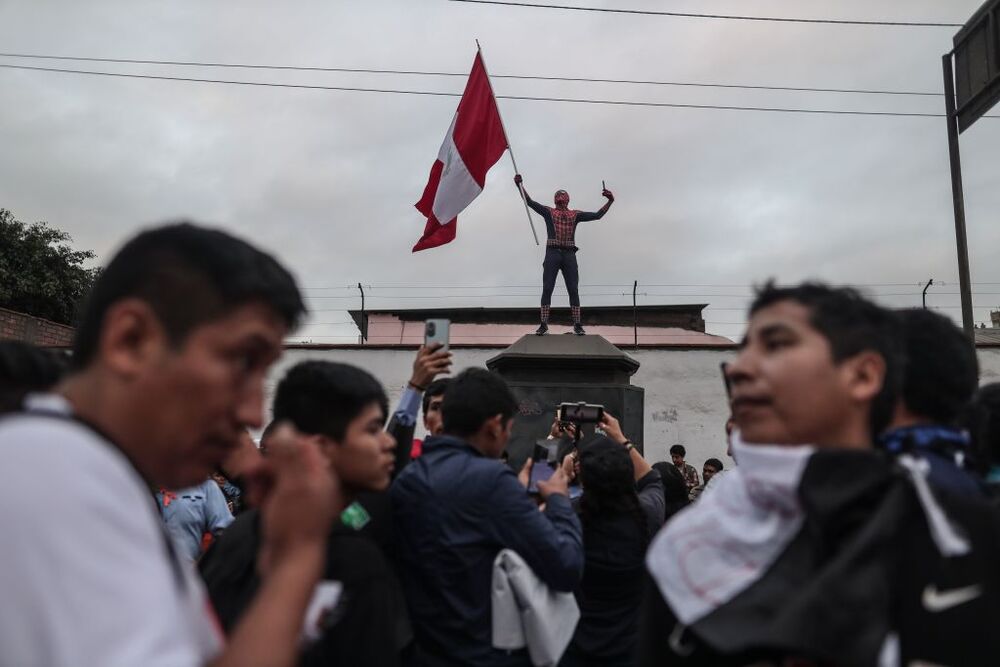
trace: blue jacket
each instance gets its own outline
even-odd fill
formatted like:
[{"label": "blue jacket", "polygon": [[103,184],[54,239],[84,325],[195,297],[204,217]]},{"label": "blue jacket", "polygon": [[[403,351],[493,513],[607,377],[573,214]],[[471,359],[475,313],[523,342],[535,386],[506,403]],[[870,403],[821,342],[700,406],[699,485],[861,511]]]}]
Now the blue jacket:
[{"label": "blue jacket", "polygon": [[981,483],[975,474],[963,466],[962,461],[969,456],[969,436],[959,429],[940,425],[917,425],[892,430],[882,435],[880,441],[883,448],[895,455],[909,453],[926,461],[929,466],[928,481],[933,488],[964,497],[981,498],[985,496]]},{"label": "blue jacket", "polygon": [[485,457],[463,440],[446,435],[425,440],[422,455],[409,464],[390,487],[400,575],[414,630],[418,665],[496,665],[529,664],[526,653],[512,655],[491,648],[491,581],[494,558],[504,547],[516,551],[552,590],[571,592],[582,577],[584,558],[581,525],[566,495],[551,495],[541,513],[508,465]]}]

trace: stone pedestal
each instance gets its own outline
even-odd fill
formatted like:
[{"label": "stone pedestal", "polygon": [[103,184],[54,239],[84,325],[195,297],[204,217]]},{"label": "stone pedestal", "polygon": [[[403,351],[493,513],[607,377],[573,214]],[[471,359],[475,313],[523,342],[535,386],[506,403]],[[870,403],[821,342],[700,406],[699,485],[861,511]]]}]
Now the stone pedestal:
[{"label": "stone pedestal", "polygon": [[[643,435],[644,390],[631,384],[630,378],[638,369],[640,364],[601,336],[549,335],[543,336],[527,335],[487,362],[488,369],[504,377],[518,398],[519,405],[508,450],[512,467],[518,470],[530,453],[536,440],[547,436],[558,405],[563,402],[584,402],[603,405],[609,412],[620,420],[626,436],[642,449]],[[584,440],[594,433],[591,427],[584,429]]]}]

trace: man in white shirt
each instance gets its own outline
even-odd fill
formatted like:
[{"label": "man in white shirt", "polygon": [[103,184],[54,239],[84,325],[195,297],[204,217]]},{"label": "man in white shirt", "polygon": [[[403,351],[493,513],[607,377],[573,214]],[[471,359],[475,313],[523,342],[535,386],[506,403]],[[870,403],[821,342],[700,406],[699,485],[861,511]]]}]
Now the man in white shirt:
[{"label": "man in white shirt", "polygon": [[[263,510],[262,585],[254,601],[225,648],[199,581],[177,555],[160,522],[152,489],[188,487],[205,479],[237,445],[243,430],[261,426],[264,374],[281,352],[282,340],[306,311],[293,278],[272,257],[222,232],[179,223],[145,232],[128,242],[102,271],[84,308],[74,347],[74,371],[53,393],[28,397],[24,411],[0,419],[0,534],[4,535],[0,576],[0,667],[64,667],[95,664],[103,667],[286,666],[294,663],[305,612],[322,569],[327,530],[341,503],[336,484],[313,442],[286,430],[270,458],[246,476]],[[37,474],[45,475],[46,485],[37,485]]]}]

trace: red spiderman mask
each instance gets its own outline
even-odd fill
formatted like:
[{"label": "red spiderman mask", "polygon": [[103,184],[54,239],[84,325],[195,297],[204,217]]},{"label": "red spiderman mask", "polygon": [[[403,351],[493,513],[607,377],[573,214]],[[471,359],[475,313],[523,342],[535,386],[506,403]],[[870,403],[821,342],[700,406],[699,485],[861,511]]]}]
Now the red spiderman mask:
[{"label": "red spiderman mask", "polygon": [[557,190],[554,196],[554,201],[557,209],[567,209],[570,199],[568,193],[564,190]]}]

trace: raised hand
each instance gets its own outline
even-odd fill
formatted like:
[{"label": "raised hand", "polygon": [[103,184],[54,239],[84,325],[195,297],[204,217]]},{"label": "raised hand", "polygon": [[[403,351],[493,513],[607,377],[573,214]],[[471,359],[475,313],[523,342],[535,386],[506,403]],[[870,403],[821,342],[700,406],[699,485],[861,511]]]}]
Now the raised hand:
[{"label": "raised hand", "polygon": [[605,411],[599,425],[608,438],[620,444],[624,444],[627,440],[621,428],[620,423],[613,415]]},{"label": "raised hand", "polygon": [[417,389],[425,390],[437,375],[449,373],[452,362],[452,354],[448,351],[443,349],[443,343],[435,343],[430,346],[423,346],[419,349],[413,365],[413,371],[409,383]]},{"label": "raised hand", "polygon": [[537,484],[539,492],[542,498],[547,500],[551,495],[555,494],[568,495],[568,488],[569,482],[566,474],[560,465],[547,481],[539,481]]},{"label": "raised hand", "polygon": [[606,188],[605,187],[602,191],[602,195],[609,200],[609,203],[614,201],[614,196],[612,192]]},{"label": "raised hand", "polygon": [[260,569],[264,574],[285,558],[290,558],[301,548],[322,547],[335,517],[343,508],[345,504],[339,483],[314,439],[298,432],[289,424],[281,424],[271,437],[267,462],[270,468],[269,488],[261,503],[263,545],[261,550]]},{"label": "raised hand", "polygon": [[514,179],[515,184],[517,185],[521,185],[522,181],[523,180],[521,175],[519,174],[515,174]]}]

